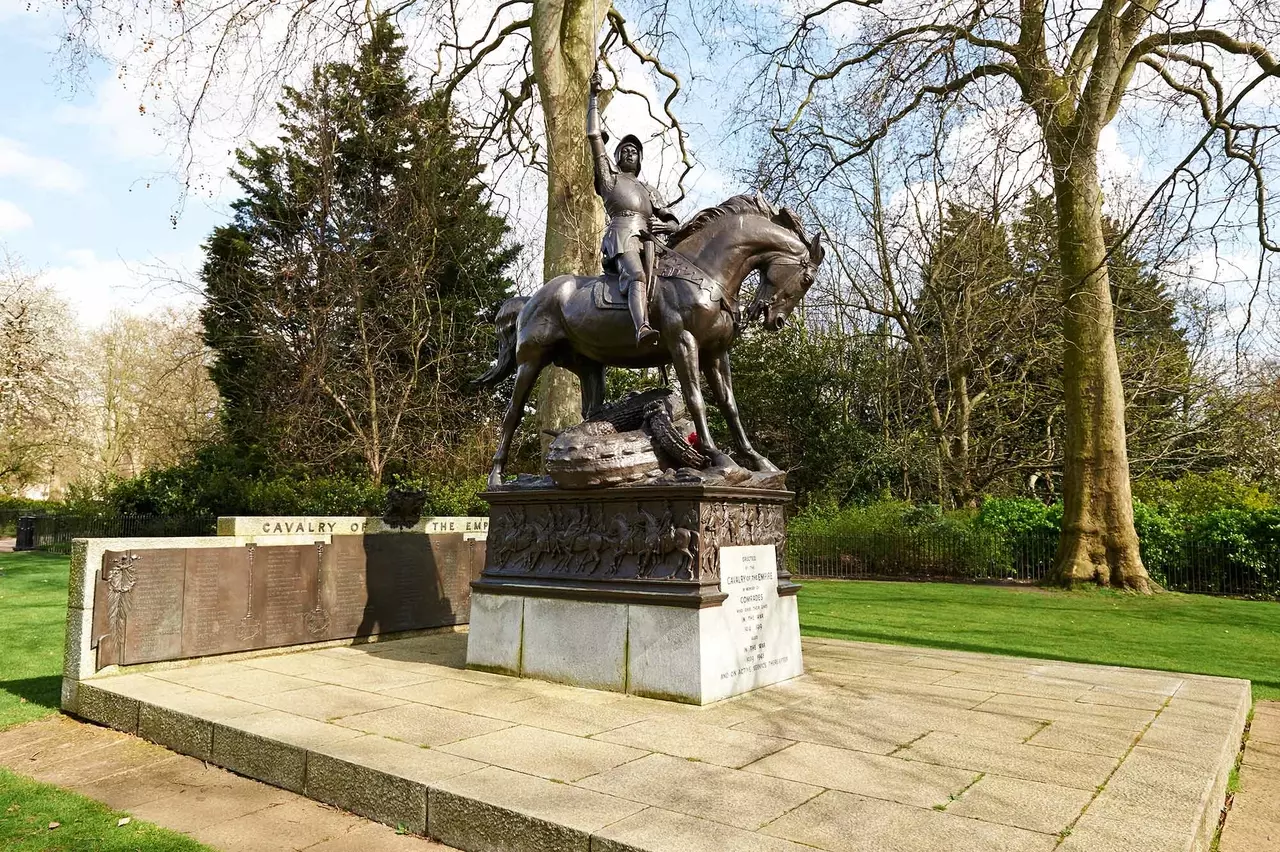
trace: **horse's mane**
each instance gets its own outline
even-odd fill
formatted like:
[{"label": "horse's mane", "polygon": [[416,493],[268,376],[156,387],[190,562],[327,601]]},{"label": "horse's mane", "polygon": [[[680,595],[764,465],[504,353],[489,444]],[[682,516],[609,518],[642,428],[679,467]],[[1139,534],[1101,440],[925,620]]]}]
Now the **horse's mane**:
[{"label": "horse's mane", "polygon": [[786,207],[780,211],[759,194],[738,194],[717,205],[706,208],[695,214],[671,234],[668,243],[673,247],[700,231],[713,221],[726,215],[746,213],[754,213],[765,216],[775,223],[789,227],[804,243],[808,242],[802,226],[793,212]]}]

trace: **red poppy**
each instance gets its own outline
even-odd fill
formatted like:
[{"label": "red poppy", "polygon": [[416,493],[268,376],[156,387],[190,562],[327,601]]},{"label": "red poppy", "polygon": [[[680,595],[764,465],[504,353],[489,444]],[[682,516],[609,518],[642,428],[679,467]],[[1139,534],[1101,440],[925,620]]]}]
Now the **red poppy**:
[{"label": "red poppy", "polygon": [[688,434],[687,439],[688,443],[693,447],[697,447],[699,443],[699,439],[698,435],[695,430]]}]

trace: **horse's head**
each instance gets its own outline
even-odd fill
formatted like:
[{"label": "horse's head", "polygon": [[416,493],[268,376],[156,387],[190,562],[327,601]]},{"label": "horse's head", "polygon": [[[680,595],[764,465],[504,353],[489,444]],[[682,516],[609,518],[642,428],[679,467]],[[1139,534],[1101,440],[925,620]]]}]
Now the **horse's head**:
[{"label": "horse's head", "polygon": [[787,229],[782,247],[768,254],[759,268],[760,280],[755,296],[747,314],[748,323],[762,316],[765,328],[772,331],[780,330],[791,313],[802,299],[815,280],[817,269],[826,253],[817,234],[808,241],[795,212],[784,206],[774,221]]},{"label": "horse's head", "polygon": [[719,277],[726,286],[731,299],[736,299],[742,282],[751,271],[759,271],[760,282],[747,315],[748,322],[763,316],[765,326],[771,330],[779,330],[812,284],[825,251],[818,237],[808,238],[795,212],[785,207],[778,209],[761,195],[740,194],[695,214],[671,236],[670,243],[702,268]]}]

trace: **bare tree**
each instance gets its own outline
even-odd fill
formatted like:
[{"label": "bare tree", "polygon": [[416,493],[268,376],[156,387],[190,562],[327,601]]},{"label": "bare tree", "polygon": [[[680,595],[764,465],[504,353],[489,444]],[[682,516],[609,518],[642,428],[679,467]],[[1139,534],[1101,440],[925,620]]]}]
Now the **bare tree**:
[{"label": "bare tree", "polygon": [[1022,274],[1011,252],[1009,226],[1023,223],[1017,200],[1004,198],[997,179],[995,191],[981,186],[952,187],[936,169],[927,183],[902,179],[904,186],[891,201],[884,170],[896,167],[877,145],[861,162],[865,187],[843,184],[836,194],[847,203],[822,212],[833,258],[834,294],[842,312],[864,312],[878,319],[884,367],[895,377],[886,384],[882,417],[893,432],[926,431],[934,441],[936,481],[927,487],[942,504],[975,505],[979,495],[1014,475],[1029,475],[1054,468],[1057,456],[1054,388],[1044,382],[1056,370],[1054,345],[1052,298],[1040,276]]},{"label": "bare tree", "polygon": [[131,477],[150,469],[178,464],[217,436],[218,394],[208,374],[209,354],[201,339],[202,329],[195,313],[168,309],[144,317],[116,312],[103,328],[87,333],[79,351],[81,412],[75,467],[66,465],[61,472],[62,478]]},{"label": "bare tree", "polygon": [[50,484],[58,459],[71,450],[77,411],[78,380],[74,366],[75,326],[67,306],[14,256],[6,250],[0,251],[0,491],[17,491]]},{"label": "bare tree", "polygon": [[779,84],[798,88],[798,103],[774,130],[797,158],[821,159],[832,170],[866,153],[877,140],[896,134],[932,112],[964,107],[1002,110],[1016,118],[1023,106],[1037,132],[1033,141],[1048,164],[1057,214],[1063,324],[1066,437],[1063,532],[1052,578],[1065,586],[1088,581],[1141,591],[1151,590],[1134,529],[1125,428],[1125,401],[1116,346],[1099,165],[1100,137],[1125,106],[1158,94],[1169,115],[1194,114],[1205,129],[1175,173],[1195,182],[1193,163],[1209,158],[1209,144],[1218,142],[1234,171],[1227,178],[1245,184],[1256,203],[1258,240],[1270,250],[1264,154],[1277,138],[1275,124],[1259,117],[1250,95],[1278,71],[1272,51],[1280,26],[1266,0],[1239,0],[1220,6],[1176,0],[1097,0],[1091,3],[1059,3],[1048,0],[933,0],[922,4],[884,6],[875,0],[833,0],[799,16],[790,37],[772,54]]}]

